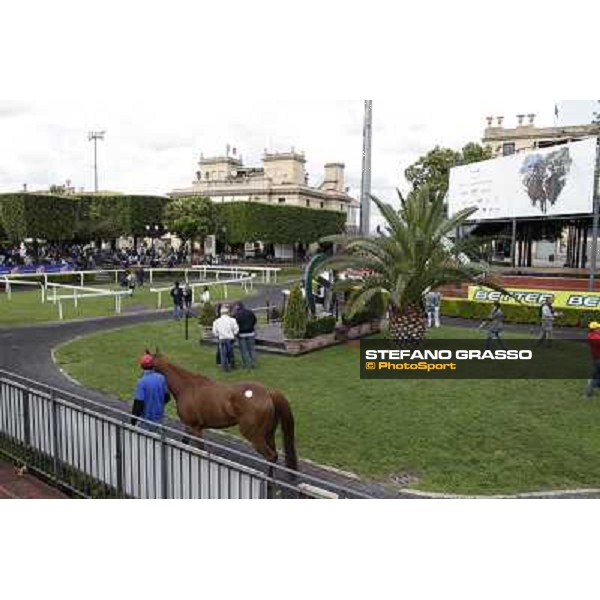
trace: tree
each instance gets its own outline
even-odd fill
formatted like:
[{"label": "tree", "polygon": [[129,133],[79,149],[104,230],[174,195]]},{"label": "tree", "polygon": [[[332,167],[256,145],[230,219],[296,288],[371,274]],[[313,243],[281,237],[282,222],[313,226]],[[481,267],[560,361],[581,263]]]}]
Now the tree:
[{"label": "tree", "polygon": [[[454,245],[447,239],[477,210],[473,208],[461,211],[451,218],[446,217],[442,193],[436,192],[432,193],[427,186],[422,186],[406,200],[401,197],[401,208],[397,211],[391,205],[371,196],[386,221],[385,231],[375,236],[334,236],[325,239],[342,245],[342,252],[325,261],[324,266],[337,269],[352,268],[364,269],[368,272],[358,289],[351,297],[347,308],[349,317],[365,308],[374,296],[382,294],[388,311],[391,337],[404,345],[414,345],[425,337],[425,317],[423,305],[423,297],[427,290],[447,284],[481,281],[481,276],[488,270],[487,266],[477,261],[472,262],[461,260],[463,251],[473,254],[474,241],[467,235]],[[485,284],[496,289],[502,289],[487,280]]]},{"label": "tree", "polygon": [[307,308],[305,300],[302,295],[300,285],[296,284],[292,289],[289,296],[285,312],[283,323],[283,331],[286,339],[302,339],[306,336],[307,322]]},{"label": "tree", "polygon": [[456,166],[478,162],[491,158],[491,149],[483,147],[479,144],[471,142],[464,146],[460,152],[437,146],[405,170],[405,176],[412,186],[411,195],[426,185],[432,193],[437,193],[445,195],[448,189],[450,169]]},{"label": "tree", "polygon": [[174,200],[168,204],[165,210],[165,224],[171,233],[175,233],[185,242],[190,242],[193,254],[194,243],[197,239],[202,247],[207,236],[215,233],[217,225],[216,211],[215,207],[209,198],[201,197],[188,197]]}]

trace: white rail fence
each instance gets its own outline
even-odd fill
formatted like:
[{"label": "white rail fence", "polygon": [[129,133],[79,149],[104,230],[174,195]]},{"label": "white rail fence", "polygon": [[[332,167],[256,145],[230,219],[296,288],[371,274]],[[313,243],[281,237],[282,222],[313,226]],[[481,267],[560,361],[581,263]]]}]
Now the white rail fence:
[{"label": "white rail fence", "polygon": [[[64,301],[73,301],[74,306],[78,307],[80,301],[93,298],[106,297],[114,297],[114,312],[119,315],[122,311],[122,298],[131,294],[131,291],[113,290],[97,287],[85,286],[85,278],[100,275],[114,276],[115,284],[119,284],[119,275],[132,269],[100,269],[89,271],[70,271],[51,273],[8,274],[0,277],[0,282],[4,283],[6,294],[9,301],[13,299],[13,286],[36,287],[40,289],[40,303],[51,302],[57,306],[59,321],[64,319]],[[228,299],[228,285],[240,284],[246,293],[253,289],[254,281],[258,275],[264,283],[276,282],[279,267],[244,267],[236,266],[226,267],[206,265],[198,265],[190,268],[155,268],[145,269],[151,285],[156,275],[168,274],[175,277],[179,273],[192,289],[192,303],[195,303],[195,290],[199,287],[213,287],[217,285],[223,286],[223,296]],[[79,286],[48,281],[50,277],[54,278],[79,276]],[[157,293],[157,308],[162,308],[162,294],[171,289],[172,288],[150,288],[151,293]],[[58,294],[56,290],[67,290],[70,294]],[[194,277],[197,273],[197,279],[194,283]]]}]

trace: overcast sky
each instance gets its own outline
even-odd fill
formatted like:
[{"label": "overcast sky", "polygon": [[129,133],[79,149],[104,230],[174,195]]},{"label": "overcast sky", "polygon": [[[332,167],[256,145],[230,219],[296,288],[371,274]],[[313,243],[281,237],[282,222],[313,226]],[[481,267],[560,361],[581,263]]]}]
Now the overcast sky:
[{"label": "overcast sky", "polygon": [[[312,20],[308,10],[296,13],[295,20],[303,32],[300,53],[298,39],[287,39],[292,33],[266,25],[270,37],[261,36],[257,21],[252,23],[250,35],[239,43],[240,31],[246,31],[259,3],[236,4],[236,20],[231,22],[230,3],[219,12],[178,0],[156,4],[117,3],[35,2],[24,0],[12,6],[0,37],[0,50],[4,56],[0,105],[0,192],[18,190],[26,182],[29,189],[41,189],[70,180],[76,188],[93,189],[92,146],[86,135],[90,129],[106,130],[106,140],[99,143],[99,188],[124,192],[161,194],[192,184],[199,155],[223,154],[228,143],[237,148],[247,164],[259,164],[263,150],[282,151],[294,147],[305,152],[311,183],[320,183],[324,162],[341,161],[347,165],[347,184],[357,197],[361,171],[363,100],[338,100],[370,89],[374,104],[373,165],[373,192],[386,199],[395,199],[395,186],[407,190],[402,171],[435,144],[455,148],[481,139],[487,115],[505,115],[505,127],[515,124],[515,114],[536,112],[538,124],[554,124],[555,98],[544,96],[539,88],[511,90],[509,95],[490,92],[488,99],[476,97],[456,79],[456,87],[444,79],[453,62],[438,65],[435,81],[423,84],[413,78],[400,59],[385,71],[375,58],[370,70],[361,70],[362,55],[351,45],[328,54],[327,24],[321,18]],[[376,71],[388,81],[398,79],[397,88],[349,85],[362,74],[367,85]],[[383,38],[393,44],[394,25],[374,16]],[[228,19],[225,31],[216,35],[208,25]],[[461,53],[462,40],[457,38],[452,49]],[[343,28],[350,34],[353,25],[346,21]],[[480,75],[467,75],[476,84]],[[422,1],[416,10],[427,11]],[[485,41],[485,31],[476,34]]]}]

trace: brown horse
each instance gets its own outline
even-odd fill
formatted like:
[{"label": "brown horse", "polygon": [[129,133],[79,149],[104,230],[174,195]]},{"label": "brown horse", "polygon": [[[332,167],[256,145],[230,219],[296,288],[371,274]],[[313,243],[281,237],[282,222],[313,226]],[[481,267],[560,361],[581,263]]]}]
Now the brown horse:
[{"label": "brown horse", "polygon": [[199,374],[192,373],[172,363],[157,351],[153,355],[146,349],[146,353],[153,356],[155,370],[165,376],[169,389],[176,401],[178,414],[187,431],[201,438],[204,428],[221,429],[238,425],[242,434],[267,461],[275,464],[278,458],[275,440],[275,433],[278,423],[282,425],[286,467],[292,470],[297,470],[297,456],[295,447],[294,420],[288,400],[281,392],[267,388],[257,382],[245,382],[229,384],[219,383]]}]

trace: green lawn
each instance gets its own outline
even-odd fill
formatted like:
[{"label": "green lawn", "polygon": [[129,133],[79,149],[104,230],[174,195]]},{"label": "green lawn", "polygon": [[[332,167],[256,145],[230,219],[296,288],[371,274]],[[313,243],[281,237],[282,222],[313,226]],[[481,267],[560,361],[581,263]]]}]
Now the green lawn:
[{"label": "green lawn", "polygon": [[[290,398],[296,418],[299,456],[355,472],[363,477],[385,482],[395,475],[410,473],[419,478],[414,487],[430,491],[485,494],[600,486],[600,402],[581,399],[582,381],[554,380],[373,381],[359,379],[359,355],[357,345],[346,345],[295,358],[262,354],[260,369],[252,373],[252,377],[282,390]],[[130,400],[138,374],[136,360],[146,346],[159,347],[172,361],[219,380],[237,381],[249,376],[238,370],[226,376],[215,367],[215,351],[184,340],[181,325],[171,322],[150,324],[100,334],[62,346],[56,354],[62,367],[84,384]],[[482,335],[473,330],[446,327],[433,333],[437,337],[458,337],[464,339]]]},{"label": "green lawn", "polygon": [[[41,303],[41,293],[39,289],[23,291],[22,289],[17,291],[13,288],[12,298],[9,302],[7,295],[0,291],[0,326],[13,325],[21,325],[39,322],[59,321],[58,306],[51,302]],[[65,320],[73,319],[115,315],[114,308],[114,298],[98,297],[80,300],[76,309],[73,300],[63,300],[63,315]],[[146,283],[145,287],[136,289],[133,296],[124,296],[122,300],[122,313],[126,314],[141,310],[157,308],[157,294],[150,292],[150,285]],[[211,287],[211,302],[223,299],[223,286]],[[241,297],[239,286],[228,285],[228,298],[236,298]],[[162,293],[162,308],[171,306],[171,300],[167,292]],[[71,295],[73,290],[59,289],[57,295]],[[158,288],[168,287],[171,282],[163,281],[156,284]],[[106,289],[123,290],[123,288],[116,286],[97,286]],[[196,292],[198,299],[201,290],[197,288]],[[51,289],[48,295],[53,295]]]}]

